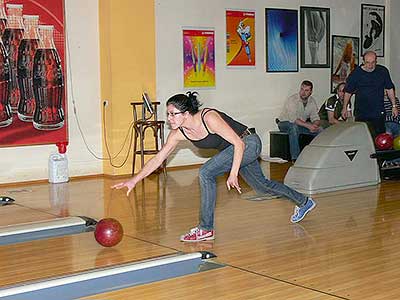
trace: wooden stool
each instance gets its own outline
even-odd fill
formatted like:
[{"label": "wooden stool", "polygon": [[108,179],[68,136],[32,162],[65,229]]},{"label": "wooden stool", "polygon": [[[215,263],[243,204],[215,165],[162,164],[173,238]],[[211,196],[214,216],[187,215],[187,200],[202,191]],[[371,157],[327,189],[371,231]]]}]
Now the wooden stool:
[{"label": "wooden stool", "polygon": [[[156,155],[163,146],[164,144],[164,129],[165,121],[159,121],[157,118],[157,107],[161,102],[153,102],[154,113],[152,114],[147,113],[145,106],[143,102],[131,102],[132,107],[133,111],[134,127],[134,145],[133,152],[132,175],[133,175],[135,171],[136,155],[140,155],[141,163],[141,169],[144,165],[144,159],[145,155]],[[149,129],[151,130],[154,138],[154,147],[146,148],[144,143],[146,131]],[[166,170],[166,161],[164,161],[161,167],[165,176],[167,175]],[[141,116],[139,117],[138,111],[141,111]],[[140,146],[138,150],[138,141]]]}]

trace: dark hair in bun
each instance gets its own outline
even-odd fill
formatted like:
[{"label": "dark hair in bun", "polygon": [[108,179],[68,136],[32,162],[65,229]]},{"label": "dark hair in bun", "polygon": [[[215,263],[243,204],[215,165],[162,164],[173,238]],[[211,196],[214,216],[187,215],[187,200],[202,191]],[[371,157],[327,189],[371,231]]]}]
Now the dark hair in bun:
[{"label": "dark hair in bun", "polygon": [[196,114],[199,110],[199,109],[202,104],[198,101],[197,97],[198,93],[189,91],[185,94],[177,94],[173,96],[167,100],[167,105],[172,105],[176,107],[179,111],[184,112],[188,111],[191,115],[192,115]]}]

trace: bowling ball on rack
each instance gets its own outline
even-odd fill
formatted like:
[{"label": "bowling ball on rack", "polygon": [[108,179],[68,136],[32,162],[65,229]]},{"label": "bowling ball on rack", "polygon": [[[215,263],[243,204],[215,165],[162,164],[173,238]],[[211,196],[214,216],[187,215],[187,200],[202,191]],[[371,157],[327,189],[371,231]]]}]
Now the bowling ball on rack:
[{"label": "bowling ball on rack", "polygon": [[393,149],[398,150],[400,150],[400,136],[398,136],[394,138],[393,143]]},{"label": "bowling ball on rack", "polygon": [[96,225],[94,233],[95,238],[97,242],[101,245],[105,247],[112,247],[118,244],[122,240],[123,236],[123,228],[119,221],[115,219],[111,218],[106,218],[100,220]]},{"label": "bowling ball on rack", "polygon": [[386,133],[382,133],[378,135],[377,135],[375,139],[375,143],[376,147],[380,150],[388,150],[392,148],[393,144],[393,138],[391,134]]}]

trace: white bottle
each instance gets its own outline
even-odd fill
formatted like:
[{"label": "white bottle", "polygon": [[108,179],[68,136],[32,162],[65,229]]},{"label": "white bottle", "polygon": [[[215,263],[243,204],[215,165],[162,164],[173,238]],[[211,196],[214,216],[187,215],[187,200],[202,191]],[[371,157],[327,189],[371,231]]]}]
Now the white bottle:
[{"label": "white bottle", "polygon": [[67,182],[69,181],[68,170],[68,161],[66,153],[66,143],[57,143],[58,149],[58,153],[54,153],[50,154],[48,164],[49,178],[49,182],[52,183],[62,183]]}]

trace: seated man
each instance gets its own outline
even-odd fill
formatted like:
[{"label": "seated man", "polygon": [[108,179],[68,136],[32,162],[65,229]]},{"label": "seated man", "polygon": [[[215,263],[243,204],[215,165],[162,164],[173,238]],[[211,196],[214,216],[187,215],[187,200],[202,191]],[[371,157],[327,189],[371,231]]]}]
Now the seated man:
[{"label": "seated man", "polygon": [[[386,89],[385,92],[384,102],[385,116],[385,125],[386,133],[392,134],[393,138],[394,138],[400,135],[400,115],[394,116],[393,117],[392,110],[392,103],[388,96],[387,91]],[[382,166],[389,166],[389,167],[394,165],[398,166],[400,163],[400,158],[396,158],[394,159],[385,161]],[[395,103],[396,107],[400,107],[400,103],[398,98],[396,96],[395,99]]]},{"label": "seated man", "polygon": [[299,139],[299,134],[304,134],[317,135],[322,130],[320,127],[320,119],[318,115],[318,107],[315,100],[311,95],[313,90],[313,86],[312,82],[306,80],[301,83],[300,92],[289,97],[285,103],[283,110],[279,118],[278,126],[280,131],[285,132],[289,134],[289,141],[291,156],[291,160],[296,160],[300,152]]},{"label": "seated man", "polygon": [[[343,107],[343,102],[345,91],[344,93],[345,83],[339,83],[335,89],[335,95],[331,96],[324,102],[319,111],[319,115],[321,122],[321,127],[326,128],[332,125],[337,124],[342,121],[344,121],[341,115]],[[350,101],[347,108],[348,112],[348,117],[351,117],[351,108]]]},{"label": "seated man", "polygon": [[[384,105],[385,111],[385,126],[386,132],[390,134],[394,137],[396,137],[400,135],[400,117],[398,114],[397,116],[393,116],[392,111],[392,104],[390,99],[388,97],[386,89],[385,91]],[[395,103],[397,107],[400,107],[400,103],[398,98],[396,96],[395,99]]]}]

